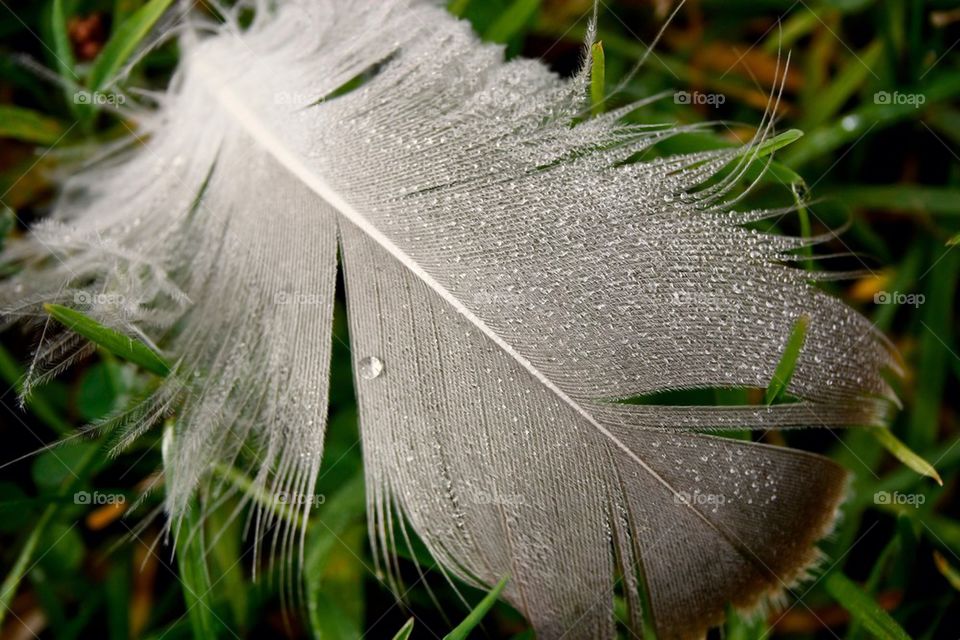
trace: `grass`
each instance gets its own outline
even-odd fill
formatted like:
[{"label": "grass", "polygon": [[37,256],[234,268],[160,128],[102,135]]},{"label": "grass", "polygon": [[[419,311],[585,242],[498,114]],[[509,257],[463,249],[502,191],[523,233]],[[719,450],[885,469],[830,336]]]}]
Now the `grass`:
[{"label": "grass", "polygon": [[[674,4],[664,0],[650,3],[612,1],[601,4],[590,94],[595,113],[664,91],[668,95],[629,116],[639,122],[723,120],[712,132],[685,135],[656,149],[663,154],[734,145],[750,139],[775,83],[779,52],[792,53],[777,128],[784,133],[760,150],[776,160],[743,206],[789,206],[799,192],[813,196],[800,215],[775,222],[776,230],[807,235],[845,228],[822,252],[857,254],[823,263],[830,268],[859,270],[862,276],[828,285],[890,336],[902,355],[905,376],[894,384],[905,405],[886,432],[812,430],[751,436],[826,454],[855,474],[837,531],[822,547],[828,558],[819,577],[792,593],[785,608],[757,621],[731,616],[722,634],[729,638],[938,638],[960,606],[960,429],[958,423],[960,368],[955,299],[960,253],[954,250],[960,227],[960,15],[955,2],[858,0],[701,0],[682,9],[644,65],[615,97],[605,95],[633,69]],[[131,501],[149,486],[162,459],[160,428],[115,458],[91,443],[74,440],[33,457],[24,456],[143,394],[167,367],[148,346],[122,341],[63,309],[50,309],[56,319],[80,327],[102,347],[97,355],[33,394],[24,410],[13,399],[29,348],[14,330],[3,335],[0,374],[6,382],[0,436],[5,444],[0,469],[0,616],[3,638],[25,625],[44,638],[353,637],[468,637],[531,637],[523,620],[507,605],[465,588],[476,610],[470,613],[435,571],[417,542],[401,551],[401,570],[412,586],[401,608],[375,572],[366,541],[362,469],[342,307],[337,308],[329,437],[317,493],[328,498],[312,515],[306,545],[305,611],[284,609],[277,578],[263,565],[253,581],[252,551],[239,524],[226,525],[233,503],[228,499],[204,525],[188,521],[178,556],[172,559],[156,523],[137,529],[141,516],[160,503],[155,491],[138,506]],[[0,195],[4,232],[21,233],[51,202],[49,175],[66,150],[113,138],[125,131],[115,118],[78,99],[78,92],[116,96],[126,86],[162,86],[177,61],[176,43],[166,42],[141,60],[139,52],[170,2],[161,0],[48,0],[0,6]],[[450,10],[472,22],[478,34],[504,45],[508,55],[539,56],[564,75],[578,68],[591,1],[586,0],[453,0]],[[799,328],[788,343],[767,400],[778,402],[804,339]],[[53,71],[61,83],[52,85],[20,63],[24,54]],[[675,90],[711,98],[703,102],[674,99]],[[723,401],[716,390],[703,390],[699,402]],[[130,68],[128,80],[114,86],[115,73]],[[418,563],[428,578],[416,584]],[[246,478],[228,478],[242,489]]]}]

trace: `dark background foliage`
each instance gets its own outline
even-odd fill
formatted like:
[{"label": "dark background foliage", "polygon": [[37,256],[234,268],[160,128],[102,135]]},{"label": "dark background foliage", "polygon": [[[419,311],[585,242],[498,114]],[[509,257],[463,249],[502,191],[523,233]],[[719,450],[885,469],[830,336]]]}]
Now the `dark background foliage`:
[{"label": "dark background foliage", "polygon": [[[622,90],[604,103],[604,108],[665,91],[665,97],[629,116],[639,122],[717,122],[712,132],[682,137],[655,149],[664,155],[749,141],[781,78],[785,89],[776,110],[779,131],[798,128],[806,135],[783,149],[743,206],[793,204],[795,191],[813,198],[803,211],[767,226],[789,233],[841,231],[817,252],[848,254],[822,263],[825,267],[859,273],[829,286],[886,331],[903,356],[905,376],[895,384],[905,406],[891,425],[902,444],[935,466],[943,480],[943,487],[898,460],[874,433],[861,429],[741,435],[825,453],[853,472],[855,478],[836,533],[822,545],[828,559],[813,580],[793,590],[782,607],[751,623],[733,614],[723,637],[860,638],[955,638],[960,636],[960,543],[958,387],[960,380],[955,297],[960,251],[953,250],[960,230],[960,3],[935,0],[690,0],[680,9],[638,73],[628,75],[675,7],[673,0],[599,1],[599,38],[603,43],[608,91],[626,77]],[[117,459],[100,458],[96,443],[78,439],[35,456],[26,455],[127,403],[149,381],[149,374],[103,350],[32,395],[24,409],[16,401],[16,388],[30,358],[31,336],[13,327],[2,336],[0,371],[4,380],[0,421],[0,560],[5,579],[0,590],[0,638],[343,637],[391,638],[413,614],[413,637],[442,637],[469,611],[418,548],[401,551],[406,606],[399,605],[372,568],[365,530],[361,455],[342,304],[337,315],[328,445],[317,493],[324,499],[312,519],[307,541],[304,605],[285,606],[270,567],[262,565],[254,582],[251,549],[239,521],[226,525],[229,503],[206,522],[208,548],[184,543],[175,558],[159,519],[145,519],[160,504],[162,489],[143,494],[160,469],[159,427]],[[89,86],[108,42],[145,2],[138,0],[0,1],[0,194],[3,234],[20,234],[50,206],[56,172],[90,153],[97,143],[129,134],[130,122],[76,102],[77,87]],[[471,21],[483,38],[504,43],[508,54],[542,58],[560,74],[574,73],[583,59],[582,39],[593,4],[588,0],[452,0],[450,10]],[[178,57],[175,41],[153,47],[120,84],[127,87],[162,87]],[[530,637],[522,618],[502,603],[495,605],[473,637]],[[172,24],[164,17],[142,36],[146,44]],[[724,400],[711,390],[681,400]],[[462,589],[473,606],[484,594]]]}]

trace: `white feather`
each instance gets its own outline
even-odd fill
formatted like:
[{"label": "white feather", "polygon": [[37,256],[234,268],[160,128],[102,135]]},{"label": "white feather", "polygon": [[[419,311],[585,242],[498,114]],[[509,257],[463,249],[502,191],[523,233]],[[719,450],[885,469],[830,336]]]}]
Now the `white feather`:
[{"label": "white feather", "polygon": [[[78,306],[104,323],[156,344],[177,363],[174,376],[127,420],[115,421],[123,444],[178,405],[176,446],[168,452],[167,512],[176,520],[217,463],[247,469],[263,491],[300,496],[311,493],[320,464],[325,426],[338,236],[345,277],[368,488],[371,538],[376,554],[388,555],[407,521],[446,570],[472,584],[489,585],[510,574],[506,595],[545,637],[613,637],[612,590],[618,575],[636,626],[645,583],[660,637],[696,637],[721,620],[726,602],[749,609],[806,574],[843,492],[844,472],[826,459],[804,453],[691,433],[703,429],[878,425],[893,396],[881,372],[892,365],[890,351],[865,319],[815,287],[816,275],[791,267],[792,253],[808,241],[748,231],[743,225],[772,212],[732,213],[726,184],[698,191],[699,185],[741,152],[715,152],[629,163],[629,158],[682,128],[622,124],[623,111],[583,120],[587,72],[563,81],[536,61],[503,61],[501,48],[481,43],[466,25],[427,1],[286,2],[275,12],[261,5],[252,27],[196,25],[184,35],[182,65],[159,109],[139,113],[138,145],[104,159],[68,180],[52,218],[7,252],[25,267],[0,292],[18,314],[34,312],[41,301],[77,305],[78,292],[98,292]],[[809,337],[788,390],[799,402],[768,407],[676,407],[622,404],[620,399],[672,389],[767,386],[795,319],[810,315]],[[271,510],[255,513],[261,535],[274,523]],[[287,549],[294,537],[280,528],[273,543]],[[62,349],[57,342],[39,352],[41,363]],[[351,92],[337,91],[359,75],[365,80]]]}]

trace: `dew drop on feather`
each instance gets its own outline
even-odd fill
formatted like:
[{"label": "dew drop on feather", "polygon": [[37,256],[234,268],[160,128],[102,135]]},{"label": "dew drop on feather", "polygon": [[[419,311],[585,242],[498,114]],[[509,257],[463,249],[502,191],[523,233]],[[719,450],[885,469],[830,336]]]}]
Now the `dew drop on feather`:
[{"label": "dew drop on feather", "polygon": [[359,364],[359,375],[366,380],[372,380],[380,376],[384,369],[384,365],[382,361],[375,356],[369,356],[362,359]]}]

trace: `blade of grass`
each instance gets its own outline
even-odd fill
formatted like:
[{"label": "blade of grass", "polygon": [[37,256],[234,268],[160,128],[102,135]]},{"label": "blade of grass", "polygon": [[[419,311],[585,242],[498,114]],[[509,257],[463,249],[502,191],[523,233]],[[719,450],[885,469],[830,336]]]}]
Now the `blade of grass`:
[{"label": "blade of grass", "polygon": [[870,431],[878,441],[883,445],[886,450],[911,469],[924,476],[931,478],[943,487],[943,481],[933,465],[911,450],[906,444],[901,441],[887,428],[874,428]]},{"label": "blade of grass", "polygon": [[945,136],[956,145],[960,145],[960,112],[956,109],[943,105],[930,110],[924,121],[937,131]]},{"label": "blade of grass", "polygon": [[56,511],[56,506],[50,505],[42,514],[28,536],[7,575],[0,587],[0,625],[3,624],[6,614],[9,610],[14,596],[21,581],[28,570],[43,531],[49,523]]},{"label": "blade of grass", "polygon": [[329,637],[322,632],[330,626],[324,616],[334,605],[324,593],[323,584],[333,551],[341,547],[346,529],[353,523],[362,523],[365,505],[364,494],[364,479],[362,473],[355,473],[321,508],[317,517],[319,521],[311,528],[304,565],[304,574],[309,622],[316,638]]},{"label": "blade of grass", "polygon": [[877,209],[902,213],[928,213],[936,215],[955,216],[960,215],[960,188],[952,187],[926,187],[900,184],[900,185],[868,186],[850,185],[829,193],[829,197],[853,207]]},{"label": "blade of grass", "polygon": [[910,640],[910,636],[900,627],[894,619],[857,585],[839,571],[833,571],[823,581],[826,591],[864,627],[872,636],[881,640]]},{"label": "blade of grass", "polygon": [[848,59],[840,71],[836,75],[836,79],[817,94],[816,99],[811,100],[804,116],[800,123],[801,128],[808,130],[818,127],[829,121],[870,77],[870,70],[879,60],[882,54],[883,46],[882,41],[876,40],[855,56]]},{"label": "blade of grass", "polygon": [[766,626],[762,616],[756,616],[748,617],[738,613],[733,607],[728,606],[726,611],[725,640],[748,640],[763,637]]},{"label": "blade of grass", "polygon": [[176,553],[184,601],[194,634],[195,640],[208,640],[218,637],[214,622],[212,604],[207,597],[212,587],[205,561],[204,540],[198,506],[194,502],[184,516],[177,536]]},{"label": "blade of grass", "polygon": [[905,433],[906,442],[915,450],[926,450],[935,444],[940,427],[941,407],[947,382],[948,358],[951,358],[954,322],[953,305],[958,275],[960,271],[960,254],[950,249],[941,249],[937,243],[930,243],[930,260],[934,261],[928,276],[928,282],[917,328],[919,345],[919,358],[916,363],[917,369],[915,392],[911,408],[909,428]]},{"label": "blade of grass", "polygon": [[769,406],[781,398],[791,379],[795,369],[797,361],[804,345],[807,331],[810,321],[809,316],[803,315],[796,321],[787,340],[783,354],[774,372],[770,383],[765,392],[764,403]]},{"label": "blade of grass", "polygon": [[471,1],[472,0],[451,0],[449,3],[447,8],[450,13],[455,16],[460,17],[464,14]]},{"label": "blade of grass", "polygon": [[444,640],[467,640],[471,631],[479,625],[482,619],[489,610],[493,606],[509,580],[509,576],[505,576],[494,587],[468,615],[460,624],[444,637]]},{"label": "blade of grass", "polygon": [[[192,500],[188,508],[176,527],[175,544],[176,557],[184,602],[195,640],[209,640],[218,636],[214,622],[212,604],[207,597],[211,591],[211,583],[205,559],[203,529],[198,505]],[[176,446],[173,422],[169,421],[165,424],[162,439],[162,452],[164,473],[171,473],[170,459]]]},{"label": "blade of grass", "polygon": [[[43,393],[43,389],[36,389],[23,401],[36,417],[49,426],[60,435],[67,435],[71,430],[70,425],[60,417],[56,410],[52,407]],[[23,371],[19,364],[1,344],[0,347],[0,376],[18,392],[22,390]]]},{"label": "blade of grass", "polygon": [[63,134],[65,128],[59,121],[28,109],[4,105],[0,105],[0,138],[10,138],[22,141],[44,145],[51,145],[58,141]]},{"label": "blade of grass", "polygon": [[[801,179],[790,184],[791,191],[797,210],[798,218],[800,226],[800,236],[803,238],[809,238],[812,233],[809,212],[805,203],[804,197],[808,189],[804,180]],[[805,269],[810,270],[814,270],[814,265],[811,259],[813,255],[813,247],[808,245],[803,247],[800,251],[807,259],[802,262]]]},{"label": "blade of grass", "polygon": [[170,371],[168,364],[153,350],[141,342],[102,325],[78,311],[57,304],[45,304],[44,308],[48,314],[67,328],[94,342],[119,358],[132,362],[153,373],[162,377],[168,375]]},{"label": "blade of grass", "polygon": [[[910,104],[887,104],[869,102],[830,123],[807,133],[805,139],[787,152],[783,161],[792,167],[797,168],[817,158],[830,158],[835,150],[843,145],[857,140],[869,131],[875,131],[904,120],[921,117],[925,110]],[[955,99],[960,93],[960,76],[952,75],[943,75],[928,83],[922,92],[926,99],[925,106]]]},{"label": "blade of grass", "polygon": [[412,633],[414,627],[415,619],[411,617],[406,622],[397,633],[392,640],[408,640],[408,639]]},{"label": "blade of grass", "polygon": [[82,109],[75,99],[77,86],[79,79],[75,69],[76,63],[68,32],[66,13],[64,6],[64,0],[53,0],[50,16],[50,31],[56,68],[59,75],[64,84],[64,90],[65,100],[72,114],[76,117],[82,116]]},{"label": "blade of grass", "polygon": [[[875,561],[868,577],[863,586],[864,592],[872,597],[875,596],[881,580],[891,564],[907,549],[911,548],[912,536],[910,532],[911,526],[908,518],[899,518],[897,522],[897,530],[884,547]],[[859,640],[865,636],[862,623],[856,619],[852,619],[848,628],[846,640]]]},{"label": "blade of grass", "polygon": [[764,51],[774,54],[780,51],[789,51],[795,42],[808,34],[816,27],[821,24],[817,13],[803,5],[795,11],[791,12],[788,18],[784,20],[781,28],[773,32],[765,41],[762,47]]},{"label": "blade of grass", "polygon": [[[921,272],[920,270],[924,259],[924,246],[918,243],[912,247],[897,265],[893,280],[882,288],[887,291],[903,292],[908,291],[913,287]],[[871,320],[881,331],[888,331],[892,325],[893,321],[898,309],[898,305],[892,304],[884,304],[875,306]]]},{"label": "blade of grass", "polygon": [[605,57],[602,40],[592,44],[591,51],[591,84],[590,84],[592,111],[593,115],[597,115],[603,113],[604,109],[605,89]]},{"label": "blade of grass", "polygon": [[2,249],[6,242],[8,234],[16,225],[16,215],[12,208],[5,205],[0,205],[0,249]]},{"label": "blade of grass", "polygon": [[798,129],[790,129],[763,141],[758,147],[756,152],[758,158],[765,157],[787,146],[792,144],[803,137],[803,132]]},{"label": "blade of grass", "polygon": [[207,530],[215,540],[209,550],[211,573],[214,584],[213,599],[226,602],[236,629],[241,632],[248,628],[249,601],[248,584],[244,581],[242,555],[243,523],[241,518],[232,517],[235,504],[231,501],[209,512],[204,523]]},{"label": "blade of grass", "polygon": [[173,0],[151,0],[139,9],[117,28],[93,63],[87,81],[87,87],[92,92],[101,90],[109,83],[126,62],[153,27],[156,22],[171,4]]},{"label": "blade of grass", "polygon": [[[10,609],[13,598],[21,581],[28,570],[42,535],[48,525],[64,504],[65,500],[54,500],[42,513],[24,543],[12,566],[0,587],[0,627],[2,627],[6,614]],[[78,461],[72,469],[72,473],[61,486],[58,497],[63,498],[72,494],[86,476],[96,467],[97,463],[103,459],[103,455],[99,448],[91,447],[84,458]]]},{"label": "blade of grass", "polygon": [[938,570],[955,590],[960,591],[960,571],[953,567],[947,559],[938,551],[934,551],[933,554],[934,563]]},{"label": "blade of grass", "polygon": [[[885,475],[878,481],[874,479],[864,491],[856,492],[851,496],[849,504],[859,506],[874,506],[874,496],[873,491],[900,492],[909,492],[921,479],[914,470],[905,467],[899,467]],[[938,445],[933,449],[925,450],[926,458],[935,459],[941,470],[951,469],[960,463],[960,439],[954,438]],[[856,432],[861,433],[872,442],[876,441],[865,433],[863,429]],[[859,450],[856,455],[860,455]]]},{"label": "blade of grass", "polygon": [[125,561],[118,561],[109,568],[105,584],[107,595],[107,617],[109,636],[109,640],[128,640],[130,636],[130,621],[129,617],[131,594],[127,578],[130,574],[130,568]]},{"label": "blade of grass", "polygon": [[520,32],[539,9],[541,0],[515,0],[483,34],[484,40],[494,42],[505,43]]}]

